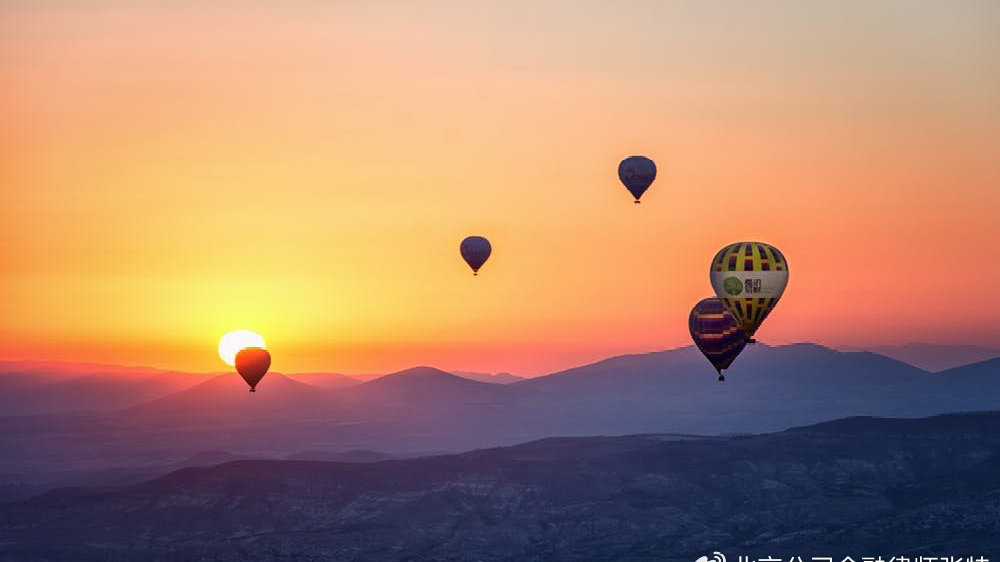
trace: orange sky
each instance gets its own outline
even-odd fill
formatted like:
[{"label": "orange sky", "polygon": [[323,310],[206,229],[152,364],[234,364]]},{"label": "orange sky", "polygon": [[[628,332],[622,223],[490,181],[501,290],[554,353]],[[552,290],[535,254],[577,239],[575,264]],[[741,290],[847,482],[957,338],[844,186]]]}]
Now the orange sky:
[{"label": "orange sky", "polygon": [[[238,328],[256,329],[268,340],[276,370],[385,371],[415,365],[536,374],[614,354],[686,345],[688,309],[709,292],[708,261],[726,243],[754,238],[777,245],[789,259],[792,277],[784,298],[758,334],[763,341],[858,345],[920,341],[1000,344],[1000,301],[988,292],[1000,284],[1000,157],[1000,4],[993,2],[605,2],[67,2],[0,3],[0,357],[98,361],[203,370],[224,369],[214,350],[220,334]],[[654,157],[661,173],[639,207],[615,178],[617,162],[633,152]],[[495,253],[476,279],[459,258],[457,244],[468,233],[490,237]]]}]

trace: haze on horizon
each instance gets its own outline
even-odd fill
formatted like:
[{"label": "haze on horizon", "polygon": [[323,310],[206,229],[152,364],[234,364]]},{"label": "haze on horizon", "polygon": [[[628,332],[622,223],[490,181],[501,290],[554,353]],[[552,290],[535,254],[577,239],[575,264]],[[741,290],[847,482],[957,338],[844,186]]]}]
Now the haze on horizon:
[{"label": "haze on horizon", "polygon": [[[928,341],[998,347],[1000,302],[987,296],[1000,282],[1000,229],[994,227],[1000,205],[1000,5],[990,2],[695,3],[691,2],[294,2],[70,3],[0,3],[0,178],[0,357],[147,365],[201,371],[222,371],[214,346],[224,332],[246,327],[265,335],[278,371],[386,372],[418,364],[458,369],[538,374],[616,354],[688,345],[686,317],[694,302],[709,295],[708,260],[726,243],[756,238],[777,245],[790,260],[791,279],[781,302],[758,334],[764,342],[812,341],[840,347]],[[661,172],[640,206],[634,206],[614,174],[619,159],[635,152],[655,158]],[[458,242],[469,233],[487,235],[495,252],[476,279],[458,257]]]}]

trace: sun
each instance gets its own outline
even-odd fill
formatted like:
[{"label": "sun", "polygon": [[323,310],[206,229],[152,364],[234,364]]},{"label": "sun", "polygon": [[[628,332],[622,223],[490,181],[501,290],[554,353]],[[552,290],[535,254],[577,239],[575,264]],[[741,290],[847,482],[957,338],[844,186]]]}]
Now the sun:
[{"label": "sun", "polygon": [[227,333],[221,337],[218,347],[219,356],[227,365],[234,366],[236,356],[239,351],[245,348],[252,347],[266,348],[264,340],[259,334],[248,330],[238,330]]}]

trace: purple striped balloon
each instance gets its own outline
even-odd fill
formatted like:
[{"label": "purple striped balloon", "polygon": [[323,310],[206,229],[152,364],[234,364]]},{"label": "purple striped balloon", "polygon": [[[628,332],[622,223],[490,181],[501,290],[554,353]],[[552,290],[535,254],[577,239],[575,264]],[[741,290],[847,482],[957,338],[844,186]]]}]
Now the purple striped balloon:
[{"label": "purple striped balloon", "polygon": [[695,344],[716,369],[719,375],[719,380],[725,380],[722,371],[730,366],[746,345],[748,339],[736,320],[724,305],[721,300],[715,297],[703,299],[694,306],[689,315],[689,331]]}]

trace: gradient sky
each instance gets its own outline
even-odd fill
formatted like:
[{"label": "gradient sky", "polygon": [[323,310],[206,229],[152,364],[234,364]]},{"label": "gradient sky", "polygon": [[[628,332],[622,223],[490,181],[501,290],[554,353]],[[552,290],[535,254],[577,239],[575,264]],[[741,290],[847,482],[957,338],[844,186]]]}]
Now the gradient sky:
[{"label": "gradient sky", "polygon": [[[264,334],[280,371],[380,372],[425,363],[445,368],[538,374],[614,354],[685,345],[689,307],[709,294],[708,261],[725,244],[750,238],[775,244],[788,256],[792,278],[782,301],[757,335],[764,341],[860,345],[926,341],[1000,344],[1000,259],[1000,2],[797,2],[548,2],[82,1],[0,2],[0,357],[98,361],[202,370],[224,369],[214,350],[221,333],[245,327]],[[656,159],[660,176],[637,207],[615,177],[619,159],[635,152]],[[491,238],[495,254],[475,279],[458,256],[458,242],[469,233]]]}]

